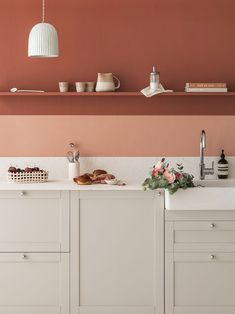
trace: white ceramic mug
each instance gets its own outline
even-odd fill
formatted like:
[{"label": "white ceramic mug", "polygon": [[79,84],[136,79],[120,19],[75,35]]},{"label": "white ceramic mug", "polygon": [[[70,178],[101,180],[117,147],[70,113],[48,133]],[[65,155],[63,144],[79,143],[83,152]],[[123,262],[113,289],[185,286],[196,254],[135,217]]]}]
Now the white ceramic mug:
[{"label": "white ceramic mug", "polygon": [[[96,92],[112,92],[120,88],[120,80],[115,76],[111,73],[98,73],[98,75],[96,87]],[[115,85],[114,78],[117,82],[117,85]]]},{"label": "white ceramic mug", "polygon": [[69,90],[69,83],[67,82],[59,82],[59,88],[60,92],[68,92]]},{"label": "white ceramic mug", "polygon": [[97,83],[93,82],[86,82],[86,92],[94,92],[95,90],[95,84]]},{"label": "white ceramic mug", "polygon": [[86,82],[77,82],[75,83],[76,89],[76,91],[79,92],[85,92],[86,90]]}]

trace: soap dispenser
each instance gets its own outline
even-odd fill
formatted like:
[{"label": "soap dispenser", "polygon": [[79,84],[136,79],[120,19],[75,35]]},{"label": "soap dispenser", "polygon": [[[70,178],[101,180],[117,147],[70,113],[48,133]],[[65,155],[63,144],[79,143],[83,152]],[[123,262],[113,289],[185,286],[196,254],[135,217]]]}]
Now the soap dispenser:
[{"label": "soap dispenser", "polygon": [[221,158],[218,162],[218,172],[217,170],[218,178],[221,179],[227,179],[228,177],[229,171],[228,166],[228,162],[225,158],[224,150],[222,150]]}]

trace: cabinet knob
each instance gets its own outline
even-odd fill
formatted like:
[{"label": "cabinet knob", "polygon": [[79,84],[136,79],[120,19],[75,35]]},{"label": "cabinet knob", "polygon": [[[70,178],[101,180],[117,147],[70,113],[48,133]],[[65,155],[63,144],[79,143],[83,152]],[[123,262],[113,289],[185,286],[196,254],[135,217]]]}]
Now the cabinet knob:
[{"label": "cabinet knob", "polygon": [[25,196],[27,194],[23,191],[21,191],[20,194],[21,197]]},{"label": "cabinet knob", "polygon": [[26,254],[22,254],[22,259],[27,259],[27,255]]},{"label": "cabinet knob", "polygon": [[213,260],[217,257],[216,256],[212,254],[211,256],[210,254],[210,259]]},{"label": "cabinet knob", "polygon": [[213,223],[211,223],[210,226],[211,229],[215,228],[215,224]]},{"label": "cabinet knob", "polygon": [[160,191],[156,194],[159,196],[161,196],[161,192]]}]

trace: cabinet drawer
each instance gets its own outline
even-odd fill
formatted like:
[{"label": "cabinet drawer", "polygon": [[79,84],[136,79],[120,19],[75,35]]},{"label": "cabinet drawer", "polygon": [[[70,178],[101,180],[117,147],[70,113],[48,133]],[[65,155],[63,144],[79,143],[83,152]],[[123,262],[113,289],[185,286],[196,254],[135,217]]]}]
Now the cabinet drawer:
[{"label": "cabinet drawer", "polygon": [[226,314],[230,314],[235,313],[235,300],[234,296],[235,284],[235,253],[209,253],[166,253],[166,274],[165,287],[166,314],[217,314],[221,313]]},{"label": "cabinet drawer", "polygon": [[184,221],[166,222],[165,229],[166,247],[166,251],[198,251],[205,252],[209,250],[225,252],[235,252],[235,221],[215,221]]},{"label": "cabinet drawer", "polygon": [[0,253],[0,296],[0,314],[69,314],[69,253],[31,253],[27,254],[19,253]]},{"label": "cabinet drawer", "polygon": [[51,191],[0,191],[0,252],[19,252],[23,251],[28,252],[65,252],[69,251],[69,192]]}]

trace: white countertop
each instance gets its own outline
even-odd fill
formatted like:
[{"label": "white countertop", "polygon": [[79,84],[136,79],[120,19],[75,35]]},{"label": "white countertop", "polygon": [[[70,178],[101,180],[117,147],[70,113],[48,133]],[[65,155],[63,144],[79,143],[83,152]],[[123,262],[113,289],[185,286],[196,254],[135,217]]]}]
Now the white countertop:
[{"label": "white countertop", "polygon": [[[29,183],[25,184],[8,182],[6,179],[0,178],[0,190],[60,190],[83,191],[87,191],[91,190],[96,191],[125,191],[132,190],[139,191],[143,190],[142,183],[143,182],[125,181],[126,185],[122,186],[114,185],[103,184],[85,185],[78,185],[74,182],[70,180],[50,180],[44,183]],[[227,179],[225,180],[205,180],[201,181],[199,180],[195,180],[195,185],[199,185],[201,190],[201,186],[208,188],[206,189],[225,188],[235,188],[235,179]]]},{"label": "white countertop", "polygon": [[75,183],[71,181],[67,180],[49,180],[48,182],[42,183],[33,183],[23,184],[11,183],[6,180],[0,180],[0,190],[74,190],[72,191],[81,190],[88,190],[115,191],[122,191],[135,190],[139,191],[144,189],[143,188],[140,183],[128,183],[124,186],[112,185],[103,184],[85,185],[78,185]]}]

